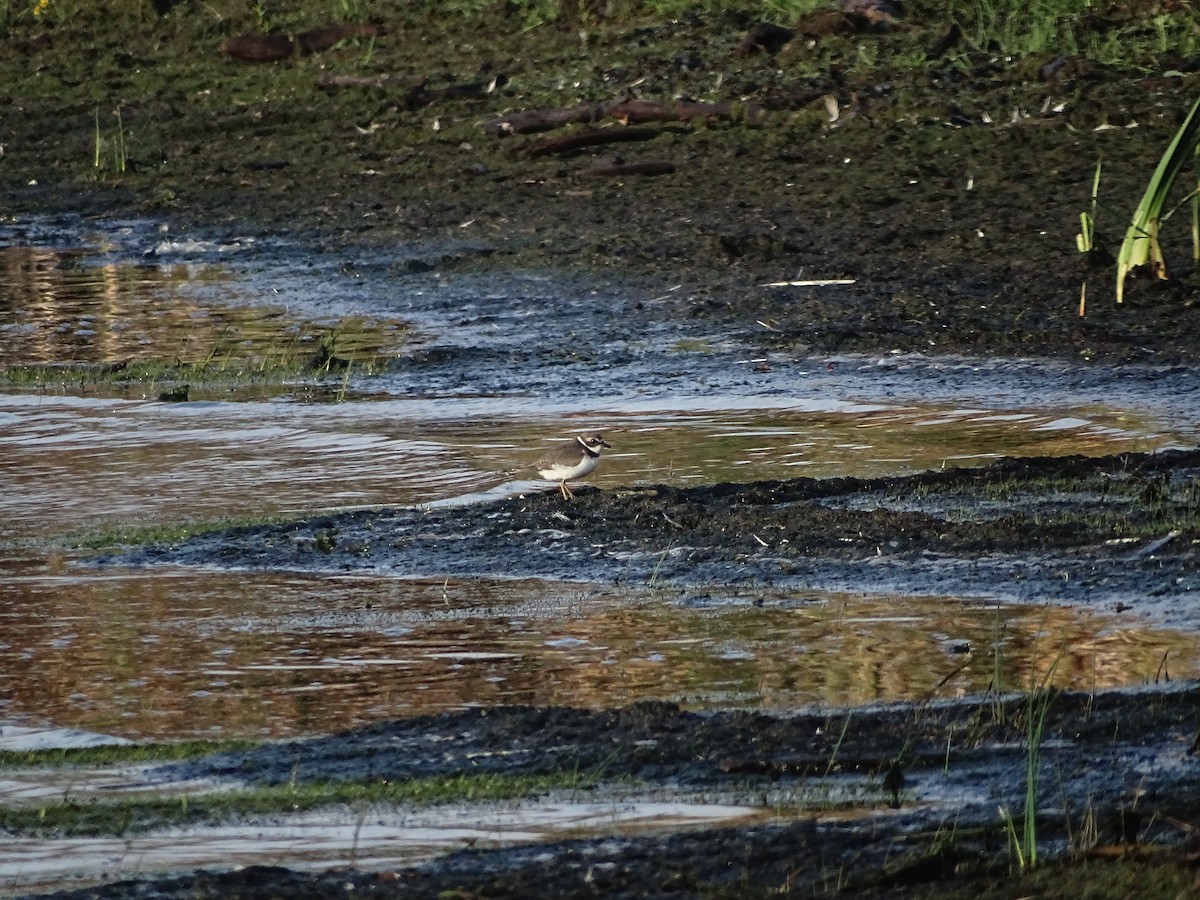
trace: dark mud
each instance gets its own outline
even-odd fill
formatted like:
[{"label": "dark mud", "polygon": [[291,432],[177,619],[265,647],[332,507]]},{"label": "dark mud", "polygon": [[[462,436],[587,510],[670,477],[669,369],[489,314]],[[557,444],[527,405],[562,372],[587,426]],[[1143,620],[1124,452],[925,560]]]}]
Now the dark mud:
[{"label": "dark mud", "polygon": [[1115,457],[1008,460],[983,469],[946,470],[893,479],[812,479],[688,488],[662,486],[613,491],[580,488],[570,504],[553,491],[467,507],[363,510],[319,517],[292,524],[247,527],[198,537],[175,546],[151,546],[108,558],[120,564],[175,563],[325,572],[371,571],[403,576],[447,576],[506,573],[514,576],[656,585],[681,591],[687,602],[704,602],[705,592],[736,584],[804,589],[892,591],[907,594],[975,595],[1016,601],[1061,602],[1152,614],[1175,626],[1200,627],[1192,597],[1200,587],[1200,451],[1168,451]]},{"label": "dark mud", "polygon": [[[216,777],[258,784],[339,780],[391,781],[435,775],[576,773],[608,783],[633,781],[647,792],[698,791],[735,799],[824,792],[825,804],[780,824],[660,835],[567,841],[530,848],[461,851],[432,863],[383,874],[350,871],[313,875],[269,867],[114,885],[68,896],[344,896],[349,889],[372,896],[527,896],[530,883],[554,896],[768,896],[783,891],[850,896],[1024,896],[1071,896],[1099,881],[1119,897],[1136,881],[1147,896],[1178,896],[1190,886],[1200,792],[1200,696],[1194,687],[1169,685],[1138,691],[1055,694],[1050,703],[1039,757],[1038,844],[1056,862],[1032,875],[1013,880],[1014,857],[998,809],[1022,817],[1032,708],[1026,698],[988,695],[967,700],[773,716],[748,712],[693,713],[659,702],[608,710],[502,707],[409,718],[322,738],[221,755],[162,769],[163,778]],[[123,554],[113,560],[332,571],[384,570],[397,574],[490,572],[655,583],[693,604],[735,582],[804,588],[852,586],[1102,605],[1131,614],[1145,612],[1196,628],[1190,593],[1198,588],[1200,451],[1168,451],[1153,455],[1000,461],[995,466],[888,479],[811,479],[687,489],[664,487],[604,492],[582,487],[571,504],[552,492],[464,508],[361,511],[281,526],[250,527]]]},{"label": "dark mud", "polygon": [[[527,897],[532,883],[543,896],[591,897],[810,895],[895,896],[918,890],[926,896],[957,896],[985,886],[1003,896],[1030,890],[1030,881],[1004,878],[1013,863],[997,806],[1020,816],[1027,759],[1022,743],[1031,711],[1024,699],[982,698],[969,704],[909,706],[778,718],[750,713],[694,714],[667,704],[646,703],[607,712],[503,707],[408,719],[315,740],[283,744],[167,768],[163,775],[234,777],[264,784],[349,779],[401,779],[434,773],[567,772],[636,779],[649,791],[699,788],[738,798],[821,785],[832,798],[825,812],[804,812],[787,824],[653,836],[564,841],[554,845],[496,851],[464,850],[423,866],[383,873],[341,871],[311,876],[279,868],[253,868],[226,874],[201,872],[151,883],[124,882],[58,897],[324,897],[358,895],[386,897]],[[1191,689],[1144,693],[1062,694],[1052,698],[1038,768],[1047,790],[1038,807],[1038,834],[1046,849],[1071,850],[1073,869],[1048,869],[1066,883],[1044,889],[1039,896],[1078,896],[1078,880],[1137,879],[1145,896],[1170,896],[1141,870],[1166,848],[1195,845],[1195,798],[1200,790],[1200,764],[1194,756],[1200,695]],[[875,813],[841,818],[836,798],[858,784],[878,796]],[[1165,877],[1175,893],[1188,886],[1188,873],[1166,867]],[[1126,864],[1105,875],[1106,858],[1126,856]]]},{"label": "dark mud", "polygon": [[[289,232],[327,249],[386,245],[414,271],[578,267],[622,275],[664,275],[683,288],[660,316],[699,318],[777,348],[812,353],[891,350],[1049,355],[1079,360],[1196,360],[1200,339],[1184,224],[1163,231],[1176,281],[1134,284],[1127,305],[1114,307],[1110,258],[1154,163],[1197,91],[1195,68],[1179,59],[1140,59],[1142,36],[1159,7],[1124,6],[1115,18],[1087,17],[1073,26],[1078,47],[1126,28],[1130,63],[1109,66],[1060,54],[1051,76],[1038,75],[1045,58],[1020,59],[968,45],[914,66],[947,31],[950,15],[931,7],[888,33],[797,38],[775,56],[737,52],[753,12],[690,13],[670,22],[577,17],[536,28],[501,6],[473,18],[423,13],[419,5],[373,4],[379,37],[263,66],[236,61],[217,52],[222,40],[263,26],[250,4],[225,11],[183,2],[159,17],[140,7],[109,15],[85,7],[34,22],[16,17],[0,77],[4,122],[0,196],[12,215],[62,211],[161,217],[177,230]],[[481,126],[502,113],[630,96],[664,103],[679,97],[755,105],[762,111],[726,120],[659,124],[651,142],[617,145],[623,162],[668,164],[674,172],[659,177],[587,178],[580,173],[613,158],[612,145],[558,157],[533,155],[541,135],[495,136]],[[1089,206],[1094,165],[1104,159],[1098,252],[1086,257],[1074,249],[1079,213]],[[328,24],[323,6],[285,3],[265,24],[295,32]],[[430,87],[496,82],[491,92],[424,93],[417,104],[404,86],[426,78]],[[768,288],[764,283],[797,278],[853,278],[850,286]],[[330,75],[398,77],[378,87],[328,87]],[[1089,316],[1078,317],[1080,285],[1089,283]],[[830,124],[824,97],[837,98],[840,115]],[[111,157],[123,132],[121,168]]]}]

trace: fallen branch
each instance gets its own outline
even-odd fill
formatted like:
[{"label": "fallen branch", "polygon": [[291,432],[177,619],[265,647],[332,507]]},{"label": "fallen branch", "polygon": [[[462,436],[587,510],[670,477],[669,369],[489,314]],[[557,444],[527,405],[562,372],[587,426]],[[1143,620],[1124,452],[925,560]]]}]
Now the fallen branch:
[{"label": "fallen branch", "polygon": [[767,22],[760,22],[752,27],[743,38],[734,51],[736,56],[746,56],[764,50],[769,56],[774,56],[789,42],[794,38],[795,33],[790,29]]},{"label": "fallen branch", "polygon": [[723,103],[707,103],[691,101],[664,103],[640,100],[620,100],[578,105],[570,107],[533,109],[514,113],[484,122],[482,126],[486,132],[500,136],[547,131],[570,124],[585,124],[597,122],[605,118],[613,118],[623,123],[663,121],[689,121],[697,119],[716,119],[750,121],[761,121],[766,112],[755,104]]},{"label": "fallen branch", "polygon": [[709,103],[690,101],[679,101],[667,104],[640,100],[626,100],[607,104],[608,115],[622,122],[689,121],[696,119],[715,119],[753,121],[761,121],[765,114],[764,110],[756,105],[727,102],[719,103]]},{"label": "fallen branch", "polygon": [[378,88],[405,84],[411,86],[418,85],[423,88],[428,79],[422,78],[415,82],[410,77],[395,75],[361,76],[324,73],[317,77],[317,86],[325,88],[342,87]]},{"label": "fallen branch", "polygon": [[840,278],[833,279],[818,279],[800,280],[782,281],[767,283],[760,286],[764,287],[809,287],[843,285],[848,285],[856,283],[856,279]]},{"label": "fallen branch", "polygon": [[244,35],[231,37],[222,42],[219,49],[222,53],[236,59],[252,62],[265,62],[281,60],[290,57],[295,49],[295,42],[289,34],[260,35]]},{"label": "fallen branch", "polygon": [[379,30],[376,26],[342,23],[306,31],[295,35],[283,33],[238,35],[228,38],[219,46],[220,52],[237,59],[254,62],[276,61],[290,57],[297,49],[304,54],[319,53],[333,48],[343,41],[357,39],[371,39],[378,36]]},{"label": "fallen branch", "polygon": [[515,113],[485,122],[482,127],[486,132],[502,136],[524,133],[532,133],[550,130],[570,124],[597,122],[606,117],[605,104],[595,103],[556,109],[536,109]]},{"label": "fallen branch", "polygon": [[347,40],[367,40],[375,38],[379,35],[379,29],[375,25],[365,24],[342,23],[302,32],[295,37],[303,53],[319,53],[333,48],[340,43]]}]

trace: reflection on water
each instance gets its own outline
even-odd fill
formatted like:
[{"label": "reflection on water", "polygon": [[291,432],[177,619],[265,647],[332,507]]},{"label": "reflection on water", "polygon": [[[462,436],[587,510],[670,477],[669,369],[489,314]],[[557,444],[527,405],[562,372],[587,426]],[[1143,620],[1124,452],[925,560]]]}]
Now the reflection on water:
[{"label": "reflection on water", "polygon": [[576,429],[603,427],[613,447],[588,482],[607,488],[643,483],[695,484],[809,476],[898,474],[950,465],[981,465],[999,455],[1099,454],[1171,444],[1170,436],[1103,411],[1071,419],[1032,411],[1003,417],[981,411],[823,401],[709,398],[703,410],[698,399],[683,412],[646,403],[564,423],[522,412],[522,401],[503,398],[396,399],[325,404],[250,401],[185,403],[0,394],[0,514],[18,534],[58,532],[105,524],[209,520],[350,506],[425,503],[475,495],[504,486],[507,494],[538,487],[531,465],[549,443]]},{"label": "reflection on water", "polygon": [[[781,358],[760,366],[722,337],[705,352],[689,352],[684,327],[655,321],[653,336],[605,310],[632,309],[628,297],[559,296],[559,285],[481,276],[452,287],[432,275],[416,286],[379,260],[344,268],[298,247],[237,271],[219,261],[221,248],[173,242],[156,255],[132,254],[137,228],[119,253],[0,248],[0,357],[8,367],[65,364],[203,364],[217,371],[297,364],[332,339],[336,356],[358,362],[393,350],[413,325],[423,348],[366,384],[352,365],[339,403],[307,403],[304,385],[277,384],[271,397],[231,403],[199,384],[186,404],[92,396],[2,393],[0,406],[0,718],[19,717],[135,737],[320,733],[398,715],[493,703],[623,704],[647,697],[676,699],[692,707],[852,704],[1024,686],[1065,646],[1056,674],[1060,683],[1088,689],[1151,680],[1168,652],[1172,675],[1196,673],[1198,652],[1190,636],[1135,627],[1068,609],[991,609],[944,599],[731,593],[679,596],[640,590],[487,579],[449,583],[259,574],[92,570],[28,549],[39,538],[107,526],[187,522],[368,505],[460,502],[540,488],[528,467],[551,443],[575,431],[602,429],[614,447],[589,481],[606,488],[643,483],[694,484],[810,476],[871,476],[983,463],[1002,455],[1101,454],[1193,443],[1194,434],[1163,428],[1163,415],[1141,402],[1155,385],[1115,402],[1102,392],[1081,406],[1069,386],[1046,398],[1026,383],[1001,402],[986,374],[965,394],[950,381],[929,401],[920,379],[844,383],[840,367]],[[556,353],[564,337],[591,342],[581,356]],[[144,382],[130,390],[153,399],[158,390]]]},{"label": "reflection on water", "polygon": [[68,877],[72,891],[103,878],[185,869],[260,865],[286,865],[293,870],[323,870],[336,866],[375,871],[392,871],[467,846],[482,848],[619,834],[676,831],[689,827],[766,822],[776,817],[772,810],[752,806],[715,803],[705,797],[679,793],[672,800],[622,799],[611,802],[549,798],[503,804],[439,805],[433,809],[405,809],[402,813],[373,808],[369,817],[336,810],[300,813],[280,822],[205,826],[180,833],[123,836],[119,838],[0,838],[0,885],[23,892],[60,887]]},{"label": "reflection on water", "polygon": [[[499,343],[545,344],[571,319],[570,304],[553,302],[553,283],[538,288],[493,277],[467,281],[467,286],[397,284],[392,275],[368,266],[342,271],[295,247],[234,270],[220,246],[174,240],[147,254],[163,236],[143,222],[107,237],[126,250],[109,254],[103,234],[87,252],[27,247],[0,248],[0,357],[8,367],[34,363],[206,362],[217,369],[311,354],[331,332],[262,301],[280,295],[292,308],[321,309],[334,321],[356,308],[403,310],[423,332],[419,341],[450,349],[410,359],[369,383],[384,394],[342,403],[298,403],[306,388],[279,384],[274,398],[221,403],[194,384],[190,403],[0,393],[0,516],[21,537],[112,524],[208,520],[352,506],[444,502],[531,489],[531,464],[551,442],[577,429],[602,429],[615,447],[589,481],[602,487],[647,483],[695,484],[808,476],[873,476],[983,463],[1003,455],[1101,454],[1193,443],[1136,407],[990,407],[984,402],[891,402],[883,395],[848,397],[849,390],[793,361],[759,369],[730,349],[700,353],[648,349],[633,339],[600,344],[586,370],[519,357],[501,387],[492,378],[497,356],[471,356],[477,319]],[[395,347],[405,324],[343,319],[333,349],[340,358],[362,359]],[[151,399],[160,391],[147,382],[130,389]]]},{"label": "reflection on water", "polygon": [[214,373],[244,369],[297,368],[318,353],[321,342],[331,343],[336,357],[357,363],[395,352],[406,326],[349,317],[331,325],[297,319],[278,305],[239,306],[226,303],[236,284],[224,268],[213,264],[94,263],[87,254],[26,247],[0,248],[0,357],[6,366],[81,364],[122,364],[147,361],[177,365],[208,365]]},{"label": "reflection on water", "polygon": [[646,698],[674,699],[691,708],[824,706],[938,697],[1026,687],[1042,677],[1060,651],[1055,683],[1084,690],[1151,682],[1162,667],[1174,678],[1200,675],[1200,650],[1194,637],[1059,607],[991,607],[946,599],[801,593],[670,593],[532,581],[470,580],[434,583],[391,579],[184,571],[109,572],[81,577],[76,569],[16,565],[0,589],[0,717],[37,719],[131,738],[322,733],[395,716],[498,703],[619,705]]}]

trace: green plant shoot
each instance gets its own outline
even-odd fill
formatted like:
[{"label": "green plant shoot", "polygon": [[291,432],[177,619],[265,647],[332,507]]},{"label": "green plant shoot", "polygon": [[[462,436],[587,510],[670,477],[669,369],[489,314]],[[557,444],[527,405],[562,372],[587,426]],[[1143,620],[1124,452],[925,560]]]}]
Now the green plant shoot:
[{"label": "green plant shoot", "polygon": [[1098,196],[1102,167],[1102,159],[1098,159],[1093,181],[1090,210],[1086,210],[1080,213],[1081,230],[1076,236],[1077,249],[1082,253],[1088,253],[1095,249],[1095,227],[1098,202]]},{"label": "green plant shoot", "polygon": [[1160,226],[1166,217],[1162,212],[1167,196],[1186,163],[1192,160],[1200,146],[1200,100],[1196,101],[1164,153],[1133,216],[1118,254],[1116,296],[1118,304],[1123,302],[1123,289],[1126,276],[1133,269],[1149,265],[1156,278],[1164,279],[1168,277],[1164,258],[1159,241]]}]

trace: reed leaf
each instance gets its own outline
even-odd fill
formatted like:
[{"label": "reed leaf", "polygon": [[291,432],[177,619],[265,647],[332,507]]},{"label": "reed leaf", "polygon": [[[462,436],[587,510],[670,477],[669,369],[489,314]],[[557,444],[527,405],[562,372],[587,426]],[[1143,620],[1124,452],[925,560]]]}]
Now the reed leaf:
[{"label": "reed leaf", "polygon": [[1168,277],[1164,258],[1159,241],[1159,232],[1167,197],[1177,177],[1193,159],[1200,144],[1200,100],[1197,100],[1164,153],[1133,216],[1118,254],[1116,295],[1118,304],[1123,302],[1123,291],[1125,279],[1131,270],[1149,265],[1156,278],[1164,279]]}]

